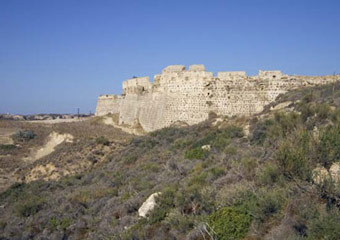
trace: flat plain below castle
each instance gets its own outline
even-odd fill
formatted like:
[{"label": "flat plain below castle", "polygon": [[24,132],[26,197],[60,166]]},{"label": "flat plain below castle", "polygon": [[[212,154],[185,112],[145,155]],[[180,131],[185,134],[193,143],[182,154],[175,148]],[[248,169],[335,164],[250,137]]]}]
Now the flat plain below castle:
[{"label": "flat plain below castle", "polygon": [[306,76],[286,75],[279,71],[259,71],[258,76],[247,76],[245,71],[218,72],[216,76],[211,72],[206,71],[204,65],[191,65],[187,71],[184,65],[171,65],[163,69],[162,73],[154,76],[154,83],[150,82],[150,77],[138,77],[124,81],[122,85],[123,91],[122,95],[99,95],[95,115],[100,116],[110,114],[114,115],[118,125],[129,127],[141,127],[144,131],[148,132],[170,126],[179,122],[185,124],[192,125],[208,119],[210,112],[223,116],[248,116],[261,112],[266,105],[274,101],[277,96],[293,89],[330,83],[340,80],[340,75],[314,76]]}]

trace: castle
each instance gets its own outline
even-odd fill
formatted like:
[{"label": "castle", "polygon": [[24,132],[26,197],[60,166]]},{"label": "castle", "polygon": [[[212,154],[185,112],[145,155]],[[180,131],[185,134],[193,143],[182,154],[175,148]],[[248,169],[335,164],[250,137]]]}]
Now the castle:
[{"label": "castle", "polygon": [[150,82],[149,77],[142,77],[134,78],[124,81],[122,85],[123,89],[123,95],[103,95],[99,96],[96,109],[96,116],[102,116],[110,113],[117,117],[117,124],[123,126],[138,126],[147,132],[169,126],[178,122],[183,122],[189,125],[198,123],[207,119],[210,113],[214,113],[225,116],[242,115],[248,116],[262,111],[264,106],[274,101],[277,96],[290,90],[307,86],[313,86],[330,83],[340,80],[340,75],[332,76],[291,76],[283,74],[281,71],[259,71],[258,76],[247,76],[246,72],[242,71],[226,72],[218,72],[216,77],[212,72],[206,72],[204,65],[191,65],[187,71],[184,65],[172,65],[163,69],[162,73],[154,76],[154,83]]}]

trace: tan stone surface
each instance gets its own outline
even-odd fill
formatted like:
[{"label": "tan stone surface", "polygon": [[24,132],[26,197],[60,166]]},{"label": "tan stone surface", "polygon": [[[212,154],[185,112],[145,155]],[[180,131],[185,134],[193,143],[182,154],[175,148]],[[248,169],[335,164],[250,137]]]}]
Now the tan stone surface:
[{"label": "tan stone surface", "polygon": [[147,199],[141,206],[138,210],[138,213],[140,217],[146,217],[149,212],[153,210],[156,205],[156,197],[160,195],[162,193],[158,192],[150,195]]},{"label": "tan stone surface", "polygon": [[201,148],[202,150],[207,151],[209,152],[211,149],[211,145],[203,145]]},{"label": "tan stone surface", "polygon": [[290,101],[286,101],[288,102],[283,102],[276,105],[277,106],[271,107],[271,109],[269,110],[274,111],[281,110],[288,107],[291,103],[292,105],[292,102]]},{"label": "tan stone surface", "polygon": [[331,176],[334,181],[339,182],[340,178],[340,163],[333,163],[330,168],[329,171],[329,172]]},{"label": "tan stone surface", "polygon": [[318,167],[314,169],[313,168],[312,174],[312,178],[314,183],[318,184],[322,184],[325,180],[329,179],[330,176],[329,173],[326,168],[322,167]]}]

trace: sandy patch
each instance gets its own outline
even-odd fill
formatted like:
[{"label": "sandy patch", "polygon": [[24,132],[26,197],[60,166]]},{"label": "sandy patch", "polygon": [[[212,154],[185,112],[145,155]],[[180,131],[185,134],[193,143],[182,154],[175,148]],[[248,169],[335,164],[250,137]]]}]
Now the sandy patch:
[{"label": "sandy patch", "polygon": [[48,140],[43,147],[33,152],[30,157],[26,158],[25,161],[34,161],[39,159],[50,154],[51,153],[55,150],[55,147],[64,142],[73,142],[73,136],[70,134],[60,134],[56,132],[52,132],[48,137]]},{"label": "sandy patch", "polygon": [[54,124],[61,123],[78,122],[83,121],[90,119],[90,117],[86,117],[88,118],[81,118],[77,119],[79,118],[65,119],[59,119],[43,120],[36,120],[26,121],[24,122],[35,123]]},{"label": "sandy patch", "polygon": [[103,123],[107,125],[111,125],[112,126],[122,130],[123,131],[127,133],[142,136],[140,135],[145,135],[145,132],[140,127],[126,126],[117,124],[114,120],[113,117],[109,116],[104,116],[103,119]]},{"label": "sandy patch", "polygon": [[281,110],[288,107],[291,103],[292,105],[292,102],[290,101],[286,101],[288,102],[283,102],[276,105],[277,106],[271,107],[271,109],[269,110],[274,111]]},{"label": "sandy patch", "polygon": [[29,182],[39,180],[49,181],[52,180],[58,180],[64,176],[73,175],[82,170],[82,171],[89,168],[88,167],[92,164],[88,161],[84,161],[79,163],[73,164],[68,164],[61,166],[63,167],[58,167],[51,163],[49,163],[42,165],[38,165],[33,168],[25,177],[25,182]]},{"label": "sandy patch", "polygon": [[11,137],[16,131],[17,129],[4,128],[0,128],[0,144],[12,144],[14,143],[12,138]]}]

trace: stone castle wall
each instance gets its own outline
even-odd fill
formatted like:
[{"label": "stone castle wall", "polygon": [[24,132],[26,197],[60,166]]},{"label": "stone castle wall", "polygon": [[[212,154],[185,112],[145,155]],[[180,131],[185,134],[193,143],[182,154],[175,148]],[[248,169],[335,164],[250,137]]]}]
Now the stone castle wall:
[{"label": "stone castle wall", "polygon": [[278,95],[292,89],[308,86],[312,86],[329,83],[340,80],[340,76],[317,76],[313,77],[301,76],[290,76],[282,74],[280,71],[259,71],[259,76],[247,76],[245,72],[241,71],[231,72],[218,72],[216,78],[212,72],[207,72],[203,65],[191,65],[187,71],[183,65],[173,65],[165,68],[162,73],[154,76],[154,83],[150,82],[149,77],[135,78],[123,82],[123,94],[119,96],[113,95],[103,95],[98,98],[96,113],[97,117],[111,113],[119,115],[119,124],[133,126],[138,124],[147,132],[169,126],[179,121],[184,122],[190,125],[198,123],[207,119],[210,112],[225,116],[242,115],[248,116],[262,111],[264,106],[275,100]]},{"label": "stone castle wall", "polygon": [[120,112],[120,108],[122,100],[125,99],[121,96],[113,95],[101,95],[100,97],[99,95],[97,102],[96,112],[95,114],[99,116],[105,115],[110,113],[113,114],[117,114]]}]

